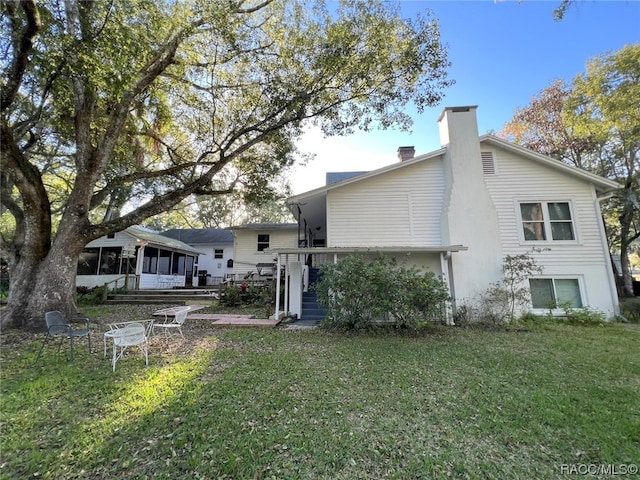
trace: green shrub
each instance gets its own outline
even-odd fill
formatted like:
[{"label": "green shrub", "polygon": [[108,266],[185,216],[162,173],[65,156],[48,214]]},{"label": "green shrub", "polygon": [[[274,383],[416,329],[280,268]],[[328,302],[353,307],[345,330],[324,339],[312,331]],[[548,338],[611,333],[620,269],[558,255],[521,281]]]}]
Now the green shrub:
[{"label": "green shrub", "polygon": [[601,326],[605,324],[606,320],[606,316],[604,313],[588,307],[576,308],[572,308],[565,306],[561,306],[563,309],[565,314],[562,320],[571,325],[594,326]]},{"label": "green shrub", "polygon": [[224,289],[222,297],[220,300],[220,304],[227,306],[235,306],[241,304],[241,292],[240,288],[234,285],[229,285]]},{"label": "green shrub", "polygon": [[620,312],[623,317],[630,322],[635,323],[640,323],[640,297],[633,297],[631,298],[624,298],[620,299]]},{"label": "green shrub", "polygon": [[431,272],[421,273],[417,269],[399,266],[395,260],[379,256],[370,261],[359,255],[350,255],[333,264],[322,266],[322,277],[315,287],[319,304],[325,309],[326,315],[323,325],[353,330],[367,329],[382,323],[389,323],[401,328],[416,328],[426,321],[444,318],[445,303],[449,298],[447,288],[443,281]]},{"label": "green shrub", "polygon": [[98,305],[103,303],[104,298],[103,294],[104,292],[104,287],[100,286],[96,287],[91,287],[78,286],[76,289],[77,301],[78,305]]},{"label": "green shrub", "polygon": [[454,317],[455,325],[469,325],[474,324],[495,326],[506,324],[515,320],[518,313],[526,309],[530,303],[530,291],[528,280],[531,276],[541,273],[542,269],[538,264],[532,254],[541,252],[544,250],[535,249],[530,252],[514,255],[508,255],[504,257],[502,267],[502,278],[499,282],[491,283],[487,289],[479,293],[470,304],[466,304],[458,308]]}]

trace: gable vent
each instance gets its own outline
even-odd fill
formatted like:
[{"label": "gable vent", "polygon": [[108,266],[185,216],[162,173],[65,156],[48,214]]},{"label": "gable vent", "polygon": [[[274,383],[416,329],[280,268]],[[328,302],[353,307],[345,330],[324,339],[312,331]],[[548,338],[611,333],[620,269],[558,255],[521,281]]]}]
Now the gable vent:
[{"label": "gable vent", "polygon": [[481,152],[481,156],[482,164],[483,174],[487,175],[491,175],[495,174],[495,165],[493,156],[493,152]]}]

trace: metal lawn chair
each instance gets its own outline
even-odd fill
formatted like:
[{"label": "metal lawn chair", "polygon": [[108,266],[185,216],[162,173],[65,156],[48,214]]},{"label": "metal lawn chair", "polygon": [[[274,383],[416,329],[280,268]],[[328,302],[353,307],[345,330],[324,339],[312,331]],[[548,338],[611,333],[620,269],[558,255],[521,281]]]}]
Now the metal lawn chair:
[{"label": "metal lawn chair", "polygon": [[140,323],[133,322],[122,328],[117,328],[111,331],[111,337],[113,341],[113,349],[112,366],[114,373],[117,361],[121,359],[126,349],[129,347],[138,346],[145,359],[145,363],[148,367],[148,346],[145,326]]},{"label": "metal lawn chair", "polygon": [[156,333],[156,329],[164,330],[165,339],[178,334],[184,339],[185,338],[182,331],[182,327],[186,320],[189,309],[188,307],[175,311],[175,315],[171,318],[168,313],[165,313],[165,323],[152,323],[152,329],[154,336]]},{"label": "metal lawn chair", "polygon": [[[89,351],[91,354],[91,345],[89,319],[85,317],[77,317],[67,321],[61,312],[57,311],[45,312],[45,321],[47,329],[44,339],[34,363],[38,361],[45,346],[50,338],[60,337],[61,339],[58,351],[60,350],[64,337],[68,338],[70,342],[70,360],[73,361],[74,357],[74,349],[73,347],[75,338],[83,337],[87,337]],[[79,323],[82,322],[87,326],[84,328],[73,328],[72,323]]]}]

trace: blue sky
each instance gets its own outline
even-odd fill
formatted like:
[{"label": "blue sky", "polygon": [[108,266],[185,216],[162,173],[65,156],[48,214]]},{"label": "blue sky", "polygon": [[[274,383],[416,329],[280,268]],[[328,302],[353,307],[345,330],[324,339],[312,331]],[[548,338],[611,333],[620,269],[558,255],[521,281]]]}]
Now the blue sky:
[{"label": "blue sky", "polygon": [[627,44],[640,42],[640,1],[578,1],[569,9],[561,22],[554,22],[552,13],[560,1],[511,0],[441,1],[404,1],[400,2],[403,15],[410,18],[429,8],[440,23],[441,42],[446,45],[450,62],[449,75],[457,83],[445,91],[442,103],[419,114],[409,109],[414,121],[411,133],[394,130],[358,133],[348,137],[324,139],[318,131],[309,131],[298,145],[302,151],[316,154],[316,159],[303,167],[297,167],[290,178],[295,194],[324,185],[325,171],[372,170],[395,162],[397,146],[414,145],[418,155],[439,148],[437,119],[445,106],[477,105],[479,132],[498,131],[511,119],[516,109],[526,106],[533,96],[559,78],[570,83],[577,73],[584,73],[586,62],[597,55],[618,50]]}]

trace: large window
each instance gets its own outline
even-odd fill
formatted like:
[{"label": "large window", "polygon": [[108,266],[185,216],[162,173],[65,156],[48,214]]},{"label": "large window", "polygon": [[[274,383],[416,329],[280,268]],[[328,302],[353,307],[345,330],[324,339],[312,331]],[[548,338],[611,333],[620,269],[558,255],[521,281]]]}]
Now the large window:
[{"label": "large window", "polygon": [[269,234],[258,234],[257,249],[259,251],[263,251],[268,248],[269,248],[269,244],[270,238]]},{"label": "large window", "polygon": [[575,240],[575,231],[569,202],[538,202],[534,203],[520,203],[520,210],[523,228],[524,241],[545,241],[549,240],[560,241]]},{"label": "large window", "polygon": [[572,278],[537,278],[529,280],[531,293],[532,304],[533,308],[540,309],[552,309],[564,307],[579,308],[583,306],[578,279]]}]

